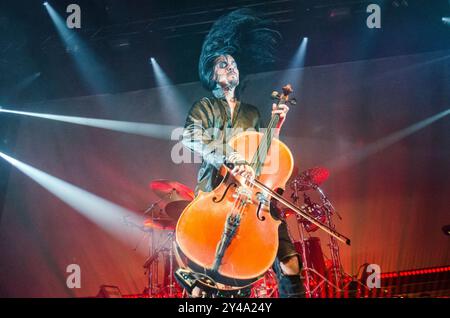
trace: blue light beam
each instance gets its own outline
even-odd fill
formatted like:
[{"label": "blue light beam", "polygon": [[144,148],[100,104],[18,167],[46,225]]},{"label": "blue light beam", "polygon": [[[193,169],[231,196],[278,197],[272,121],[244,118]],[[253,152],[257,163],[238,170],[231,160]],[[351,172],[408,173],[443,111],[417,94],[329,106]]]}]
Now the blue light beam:
[{"label": "blue light beam", "polygon": [[150,60],[155,77],[156,83],[158,87],[159,97],[159,101],[162,106],[162,110],[165,114],[167,121],[174,124],[182,124],[184,119],[184,106],[187,102],[179,93],[176,87],[167,75],[154,57],[151,57]]},{"label": "blue light beam", "polygon": [[95,56],[83,42],[74,30],[68,28],[65,21],[61,17],[49,3],[44,4],[51,18],[60,37],[64,43],[67,51],[73,53],[72,56],[79,69],[80,73],[89,86],[91,93],[98,93],[107,91],[110,85],[107,82],[105,74],[106,70],[95,57]]}]

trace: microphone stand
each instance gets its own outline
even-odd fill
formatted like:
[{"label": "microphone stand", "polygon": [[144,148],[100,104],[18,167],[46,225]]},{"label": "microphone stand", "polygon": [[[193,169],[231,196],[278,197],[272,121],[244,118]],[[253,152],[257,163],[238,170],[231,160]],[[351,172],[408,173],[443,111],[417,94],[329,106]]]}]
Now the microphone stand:
[{"label": "microphone stand", "polygon": [[[143,267],[147,269],[148,279],[148,287],[147,291],[150,298],[152,297],[154,292],[153,288],[154,282],[154,272],[156,272],[156,281],[157,283],[158,267],[158,262],[157,258],[160,250],[155,252],[156,245],[154,242],[155,238],[154,235],[154,231],[151,231],[150,237],[149,258],[145,263]],[[166,198],[163,197],[168,196],[167,200],[171,200],[173,196],[177,189],[173,189],[157,201],[152,204],[146,208],[143,212],[144,215],[151,213],[151,217],[152,221],[155,220],[154,209],[157,205],[159,207],[159,211],[162,212],[162,208],[158,205]],[[150,267],[155,263],[154,270]],[[154,259],[150,262],[149,261],[150,259]]]}]

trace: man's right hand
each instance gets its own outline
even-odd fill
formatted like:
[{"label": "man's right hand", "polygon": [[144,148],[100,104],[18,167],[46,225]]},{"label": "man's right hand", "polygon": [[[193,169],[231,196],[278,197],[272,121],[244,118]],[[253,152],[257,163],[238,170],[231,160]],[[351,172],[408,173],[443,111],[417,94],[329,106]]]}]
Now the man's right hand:
[{"label": "man's right hand", "polygon": [[247,179],[253,180],[255,176],[255,173],[253,169],[250,165],[246,164],[237,164],[239,163],[246,162],[245,158],[238,153],[236,153],[238,152],[232,153],[228,159],[229,162],[235,164],[235,165],[231,172],[234,176],[241,176]]}]

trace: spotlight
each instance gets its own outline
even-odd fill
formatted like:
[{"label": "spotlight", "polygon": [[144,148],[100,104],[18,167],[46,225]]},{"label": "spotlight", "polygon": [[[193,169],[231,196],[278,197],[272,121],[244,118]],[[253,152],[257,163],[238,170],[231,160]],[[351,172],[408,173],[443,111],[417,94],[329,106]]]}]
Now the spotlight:
[{"label": "spotlight", "polygon": [[46,6],[48,5],[48,2],[44,2],[43,5]]},{"label": "spotlight", "polygon": [[58,13],[52,6],[51,4],[46,2],[45,8],[54,25],[58,35],[63,42],[66,53],[70,54],[73,59],[83,78],[88,83],[87,87],[90,91],[91,94],[93,94],[107,91],[110,83],[105,75],[105,72],[99,70],[102,69],[107,70],[94,53],[88,44],[81,38],[77,32],[67,27],[66,18]]},{"label": "spotlight", "polygon": [[156,61],[154,57],[150,57],[149,61],[150,63],[154,63]]},{"label": "spotlight", "polygon": [[450,17],[442,17],[441,21],[445,24],[450,25]]}]

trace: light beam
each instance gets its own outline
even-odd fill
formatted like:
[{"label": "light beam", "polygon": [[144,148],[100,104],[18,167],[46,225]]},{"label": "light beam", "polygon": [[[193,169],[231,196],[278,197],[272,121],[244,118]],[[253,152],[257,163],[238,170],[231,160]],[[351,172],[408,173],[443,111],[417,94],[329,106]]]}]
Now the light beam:
[{"label": "light beam", "polygon": [[450,108],[439,113],[422,120],[405,128],[393,133],[374,142],[361,149],[356,150],[337,159],[325,164],[327,167],[336,171],[354,165],[379,152],[387,148],[413,134],[427,127],[433,123],[441,119],[450,114]]},{"label": "light beam", "polygon": [[179,127],[170,125],[166,125],[145,123],[121,121],[102,119],[81,117],[58,115],[18,111],[5,109],[0,107],[0,113],[7,113],[27,116],[58,121],[80,125],[105,129],[120,132],[161,139],[166,139],[170,140],[172,134],[175,129],[182,129]]},{"label": "light beam", "polygon": [[141,238],[142,233],[138,231],[130,231],[125,222],[131,222],[135,224],[143,224],[144,218],[127,209],[62,180],[0,152],[0,157],[2,158],[55,196],[80,213],[85,217],[113,236],[132,246]]}]

